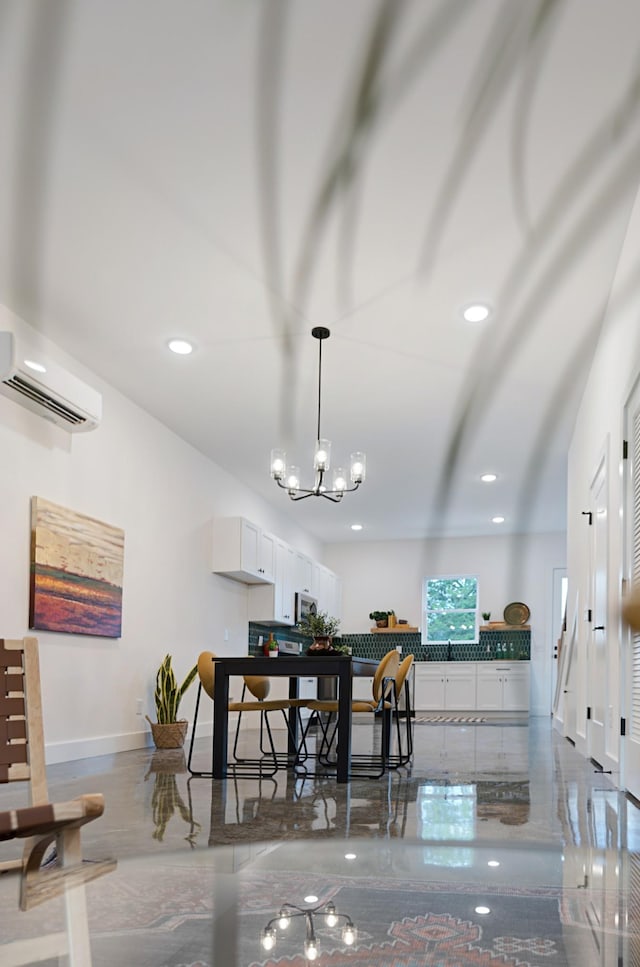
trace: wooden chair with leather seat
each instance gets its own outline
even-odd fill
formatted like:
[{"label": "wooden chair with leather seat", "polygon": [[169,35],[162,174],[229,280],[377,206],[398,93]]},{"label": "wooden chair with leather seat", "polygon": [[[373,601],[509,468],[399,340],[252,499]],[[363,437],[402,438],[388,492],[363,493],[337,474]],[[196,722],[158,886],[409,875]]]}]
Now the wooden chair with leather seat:
[{"label": "wooden chair with leather seat", "polygon": [[[115,860],[92,862],[83,861],[81,843],[81,827],[102,815],[105,803],[101,794],[85,794],[69,802],[51,803],[48,798],[44,751],[38,648],[37,638],[28,637],[18,640],[0,639],[0,783],[23,782],[28,788],[28,805],[0,812],[0,843],[18,839],[24,841],[22,856],[0,862],[0,873],[17,873],[20,877],[20,909],[27,910],[55,896],[65,895],[66,931],[34,939],[0,943],[0,964],[26,964],[61,957],[75,965],[90,965],[91,959],[84,884],[114,869]],[[45,853],[55,843],[55,857],[41,866]]]},{"label": "wooden chair with leather seat", "polygon": [[[229,764],[229,772],[239,777],[254,778],[267,778],[274,775],[283,764],[283,760],[288,761],[285,753],[277,754],[268,717],[269,712],[281,711],[288,729],[289,727],[287,713],[289,709],[289,700],[267,700],[271,683],[266,676],[244,676],[241,701],[228,701],[228,712],[237,712],[238,716],[233,747],[234,762]],[[187,766],[192,776],[203,777],[212,777],[213,762],[209,771],[199,771],[192,768],[192,759],[198,713],[203,689],[213,701],[214,695],[215,667],[215,652],[205,651],[199,655],[197,664],[199,681]],[[260,712],[260,757],[251,759],[239,756],[238,746],[241,719],[243,712]],[[266,734],[270,748],[264,750],[262,737]],[[245,699],[247,691],[252,695],[252,699]]]},{"label": "wooden chair with leather seat", "polygon": [[[388,766],[390,750],[390,716],[393,709],[393,693],[395,686],[395,678],[399,665],[399,654],[394,648],[383,656],[376,669],[373,679],[371,700],[352,700],[351,715],[384,713],[382,717],[381,742],[379,754],[373,755],[351,754],[351,771],[353,775],[365,778],[378,778],[384,774]],[[307,739],[309,730],[314,720],[319,724],[323,738],[316,758],[324,768],[335,768],[336,760],[331,757],[331,751],[337,731],[338,700],[310,700],[306,706],[313,712],[307,723],[298,746],[300,752],[295,764],[301,767],[308,776],[316,774],[308,771],[305,765],[305,759],[309,757]],[[319,713],[327,713],[327,719],[324,723]]]}]

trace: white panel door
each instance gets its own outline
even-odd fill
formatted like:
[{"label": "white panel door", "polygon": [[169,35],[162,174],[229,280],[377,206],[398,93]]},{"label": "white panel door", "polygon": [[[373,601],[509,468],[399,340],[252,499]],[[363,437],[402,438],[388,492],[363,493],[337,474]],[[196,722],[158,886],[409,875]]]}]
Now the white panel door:
[{"label": "white panel door", "polygon": [[[627,573],[630,586],[635,588],[640,582],[640,382],[633,393],[626,409],[626,434],[628,442],[628,458],[625,462],[626,474],[626,517],[625,538],[627,546]],[[625,709],[627,724],[624,752],[624,783],[627,790],[636,798],[640,798],[640,632],[630,633],[625,642],[626,660],[625,664],[626,676]]]},{"label": "white panel door", "polygon": [[590,505],[592,516],[590,533],[591,539],[591,620],[588,632],[589,660],[587,664],[589,677],[588,686],[588,706],[590,717],[587,721],[589,755],[600,765],[604,765],[607,698],[607,613],[608,526],[607,511],[607,462],[605,454],[600,461],[591,486],[591,498]]}]

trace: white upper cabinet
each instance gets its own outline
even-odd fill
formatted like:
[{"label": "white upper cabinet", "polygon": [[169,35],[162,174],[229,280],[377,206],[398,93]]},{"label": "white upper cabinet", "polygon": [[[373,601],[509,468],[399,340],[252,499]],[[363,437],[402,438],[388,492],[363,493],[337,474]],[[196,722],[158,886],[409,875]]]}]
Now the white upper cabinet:
[{"label": "white upper cabinet", "polygon": [[313,577],[314,563],[312,559],[302,552],[296,551],[296,585],[295,590],[306,594],[313,595]]},{"label": "white upper cabinet", "polygon": [[275,583],[267,585],[256,585],[249,588],[248,607],[249,620],[267,624],[286,625],[293,626],[295,619],[295,593],[294,589],[295,555],[294,549],[280,539],[275,539]]},{"label": "white upper cabinet", "polygon": [[337,575],[324,565],[314,562],[313,573],[313,588],[312,593],[318,603],[318,610],[337,618],[341,618],[341,583]]},{"label": "white upper cabinet", "polygon": [[339,619],[341,615],[341,582],[333,572],[273,534],[262,530],[259,526],[243,517],[214,518],[212,544],[212,571],[251,586],[249,598],[249,620],[274,624],[293,625],[295,621],[295,594],[300,591],[317,599],[319,609]]},{"label": "white upper cabinet", "polygon": [[276,542],[276,582],[275,586],[276,596],[276,611],[275,618],[285,624],[293,624],[295,620],[295,586],[294,582],[295,570],[295,552],[293,548],[279,538]]},{"label": "white upper cabinet", "polygon": [[276,540],[273,535],[263,531],[259,526],[241,517],[217,518],[213,523],[212,556],[212,570],[235,580],[250,584],[273,583],[275,574],[275,556]]}]

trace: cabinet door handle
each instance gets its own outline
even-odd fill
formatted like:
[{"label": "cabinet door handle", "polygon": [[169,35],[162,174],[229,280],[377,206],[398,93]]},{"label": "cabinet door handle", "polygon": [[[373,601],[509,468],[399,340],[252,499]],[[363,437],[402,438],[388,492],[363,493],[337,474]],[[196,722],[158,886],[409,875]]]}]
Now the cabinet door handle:
[{"label": "cabinet door handle", "polygon": [[594,631],[599,630],[603,631],[605,630],[605,626],[603,625],[599,625],[601,626],[594,626]]}]

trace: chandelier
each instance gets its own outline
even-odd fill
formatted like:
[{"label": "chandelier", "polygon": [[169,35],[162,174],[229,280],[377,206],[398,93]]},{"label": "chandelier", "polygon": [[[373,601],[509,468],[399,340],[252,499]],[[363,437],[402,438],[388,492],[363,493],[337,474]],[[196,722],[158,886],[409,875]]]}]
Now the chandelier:
[{"label": "chandelier", "polygon": [[286,490],[292,500],[296,501],[312,496],[323,497],[334,502],[340,502],[345,493],[355,491],[365,479],[366,465],[365,453],[357,451],[350,455],[350,465],[349,482],[343,467],[335,467],[330,488],[327,484],[327,476],[330,469],[331,442],[321,437],[321,397],[322,375],[322,342],[330,336],[330,330],[324,327],[313,327],[311,334],[319,343],[317,439],[314,456],[315,479],[312,488],[303,488],[300,484],[300,469],[296,466],[287,466],[285,450],[277,449],[271,450],[271,475],[279,487]]},{"label": "chandelier", "polygon": [[275,947],[277,938],[277,930],[287,931],[292,919],[299,918],[304,918],[305,924],[304,957],[309,961],[316,960],[319,954],[319,947],[315,931],[314,916],[323,916],[327,926],[331,928],[339,926],[340,922],[344,921],[341,933],[342,942],[347,946],[352,946],[356,943],[357,933],[356,928],[348,915],[337,912],[333,903],[304,909],[293,904],[285,903],[277,916],[270,920],[261,933],[261,945],[265,951],[270,951]]}]

